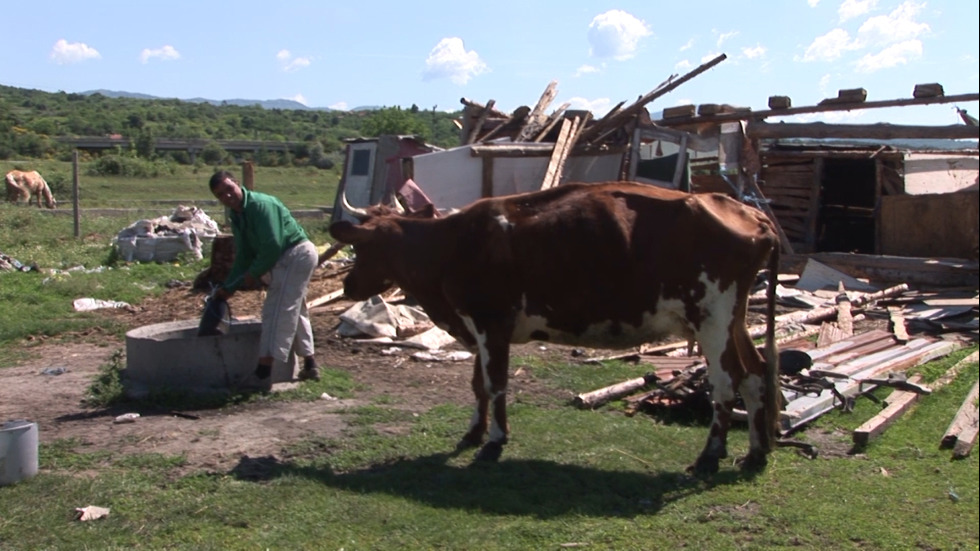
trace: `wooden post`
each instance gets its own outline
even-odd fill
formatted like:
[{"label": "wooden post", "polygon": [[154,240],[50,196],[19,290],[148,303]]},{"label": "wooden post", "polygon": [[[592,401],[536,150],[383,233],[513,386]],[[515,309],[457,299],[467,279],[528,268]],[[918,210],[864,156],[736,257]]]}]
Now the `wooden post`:
[{"label": "wooden post", "polygon": [[242,183],[245,188],[249,190],[254,190],[254,163],[251,161],[245,161],[242,165]]},{"label": "wooden post", "polygon": [[74,237],[77,238],[80,236],[80,220],[79,197],[79,168],[78,151],[76,148],[73,152],[72,165],[72,178],[73,214]]},{"label": "wooden post", "polygon": [[493,170],[494,156],[492,154],[481,156],[482,162],[482,172],[481,195],[484,198],[493,196]]}]

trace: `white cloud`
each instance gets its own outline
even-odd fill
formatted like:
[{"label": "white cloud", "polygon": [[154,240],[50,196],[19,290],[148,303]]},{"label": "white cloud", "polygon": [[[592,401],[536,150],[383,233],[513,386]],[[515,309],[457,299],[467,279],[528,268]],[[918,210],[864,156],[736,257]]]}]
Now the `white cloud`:
[{"label": "white cloud", "polygon": [[757,45],[757,46],[749,48],[742,48],[742,53],[746,58],[751,59],[759,58],[765,56],[767,49],[761,45]]},{"label": "white cloud", "polygon": [[720,56],[722,52],[711,52],[701,57],[703,58],[700,59],[700,63],[703,64],[708,62]]},{"label": "white cloud", "polygon": [[166,45],[161,48],[151,49],[149,48],[143,49],[140,55],[140,59],[141,63],[146,64],[151,58],[158,58],[165,61],[170,60],[175,60],[181,58],[180,54],[176,49],[169,45]]},{"label": "white cloud", "polygon": [[647,24],[643,21],[626,12],[619,10],[610,10],[594,17],[589,26],[587,37],[590,44],[590,55],[601,58],[612,58],[620,61],[632,58],[636,53],[640,39],[652,34]]},{"label": "white cloud", "polygon": [[580,97],[574,97],[567,100],[571,109],[582,110],[587,110],[591,112],[595,118],[599,118],[608,113],[612,106],[610,98],[599,98],[592,100]]},{"label": "white cloud", "polygon": [[575,71],[574,76],[577,77],[582,76],[587,74],[591,74],[600,72],[600,68],[595,66],[589,65],[582,65]]},{"label": "white cloud", "polygon": [[475,51],[466,51],[462,39],[457,37],[451,37],[442,39],[430,52],[425,61],[425,68],[422,75],[425,81],[448,78],[456,85],[465,85],[471,78],[489,71],[489,67]]},{"label": "white cloud", "polygon": [[716,43],[716,47],[721,48],[722,44],[728,40],[738,35],[739,34],[738,30],[725,33],[719,33],[718,38]]},{"label": "white cloud", "polygon": [[280,66],[284,72],[293,72],[310,66],[313,58],[309,57],[294,57],[290,51],[286,49],[282,49],[275,55],[280,64]]},{"label": "white cloud", "polygon": [[906,1],[886,16],[879,16],[871,17],[861,25],[858,31],[858,35],[862,40],[875,44],[887,44],[901,42],[914,38],[930,30],[929,25],[915,21],[916,17],[925,5]]},{"label": "white cloud", "polygon": [[807,0],[807,4],[812,8],[817,6],[818,5],[820,0]]},{"label": "white cloud", "polygon": [[301,94],[297,94],[292,97],[287,99],[290,99],[297,102],[298,102],[304,105],[304,106],[308,106],[308,103],[305,97]]},{"label": "white cloud", "polygon": [[856,49],[860,47],[860,43],[851,39],[849,34],[843,29],[837,28],[815,39],[808,47],[802,59],[804,61],[831,61],[840,58],[845,51]]},{"label": "white cloud", "polygon": [[49,56],[51,60],[58,64],[68,64],[80,62],[89,59],[97,59],[102,57],[97,50],[83,43],[78,42],[74,43],[69,43],[64,39],[60,39],[54,45]]},{"label": "white cloud", "polygon": [[337,110],[345,111],[349,110],[349,107],[347,103],[343,101],[341,101],[329,106],[330,109]]},{"label": "white cloud", "polygon": [[685,51],[693,47],[694,42],[694,38],[691,38],[683,45],[679,48],[679,51]]},{"label": "white cloud", "polygon": [[879,70],[906,64],[909,60],[918,58],[922,56],[922,43],[918,40],[910,40],[891,45],[880,52],[876,54],[867,54],[856,62],[856,69],[860,72],[870,73]]},{"label": "white cloud", "polygon": [[686,59],[685,59],[676,63],[674,67],[676,69],[691,69],[692,65],[690,61]]},{"label": "white cloud", "polygon": [[877,0],[844,0],[838,8],[839,21],[843,22],[868,13],[874,9],[877,4]]}]

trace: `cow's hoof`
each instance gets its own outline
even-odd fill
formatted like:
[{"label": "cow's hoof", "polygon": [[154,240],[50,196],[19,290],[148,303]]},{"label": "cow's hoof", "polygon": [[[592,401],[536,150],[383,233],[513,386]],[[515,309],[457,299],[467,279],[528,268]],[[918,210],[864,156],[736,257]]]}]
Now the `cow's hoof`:
[{"label": "cow's hoof", "polygon": [[713,475],[717,473],[719,469],[719,458],[715,456],[703,455],[702,453],[695,462],[695,463],[687,468],[687,472],[699,477],[704,477]]},{"label": "cow's hoof", "polygon": [[498,462],[503,450],[503,445],[497,442],[489,442],[484,445],[476,455],[475,460],[479,462]]},{"label": "cow's hoof", "polygon": [[743,472],[752,473],[758,473],[764,470],[767,464],[768,459],[766,453],[759,451],[750,451],[748,454],[739,460],[739,467]]}]

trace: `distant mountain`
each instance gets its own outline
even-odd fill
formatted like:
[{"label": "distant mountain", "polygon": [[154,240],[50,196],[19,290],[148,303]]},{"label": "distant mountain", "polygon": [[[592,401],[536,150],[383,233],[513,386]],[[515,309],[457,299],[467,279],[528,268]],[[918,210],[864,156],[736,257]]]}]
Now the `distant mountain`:
[{"label": "distant mountain", "polygon": [[266,109],[304,110],[334,111],[327,107],[309,107],[297,101],[285,99],[265,100],[236,99],[222,100],[217,100],[202,98],[183,99],[179,98],[163,98],[146,94],[99,89],[81,92],[82,95],[100,94],[110,98],[126,98],[150,100],[161,99],[176,99],[193,103],[206,103],[214,105],[259,106]]}]

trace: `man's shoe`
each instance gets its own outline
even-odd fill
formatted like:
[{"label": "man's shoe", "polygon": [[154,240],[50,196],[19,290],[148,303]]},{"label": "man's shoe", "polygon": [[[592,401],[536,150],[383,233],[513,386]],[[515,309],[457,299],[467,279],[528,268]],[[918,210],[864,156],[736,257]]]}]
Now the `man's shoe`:
[{"label": "man's shoe", "polygon": [[304,365],[297,376],[300,381],[306,381],[310,380],[315,381],[320,381],[320,376],[319,369],[314,358],[306,358],[304,361]]}]

